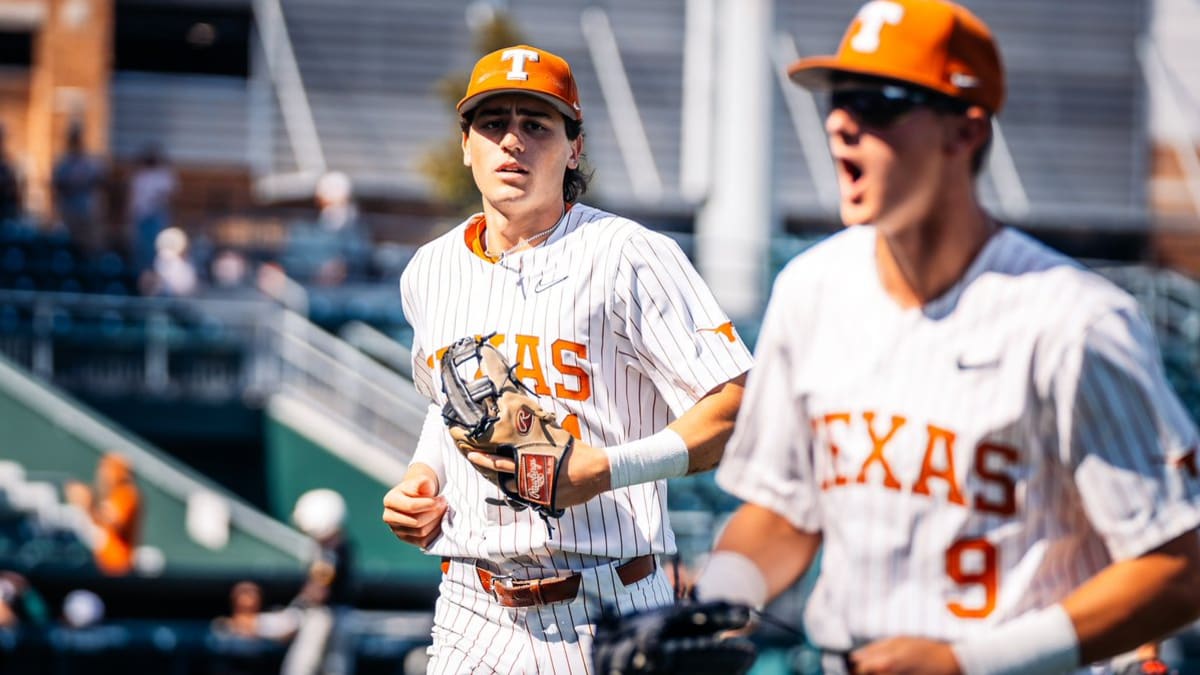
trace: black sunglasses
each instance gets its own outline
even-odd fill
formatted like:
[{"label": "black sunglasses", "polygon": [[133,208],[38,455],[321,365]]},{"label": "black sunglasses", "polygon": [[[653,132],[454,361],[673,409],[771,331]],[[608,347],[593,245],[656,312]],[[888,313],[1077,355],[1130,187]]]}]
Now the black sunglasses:
[{"label": "black sunglasses", "polygon": [[830,95],[830,109],[841,109],[847,111],[864,124],[877,128],[888,128],[903,116],[919,106],[927,107],[940,112],[958,114],[965,113],[969,105],[964,102],[927,90],[889,84],[881,87],[858,89],[833,90]]}]

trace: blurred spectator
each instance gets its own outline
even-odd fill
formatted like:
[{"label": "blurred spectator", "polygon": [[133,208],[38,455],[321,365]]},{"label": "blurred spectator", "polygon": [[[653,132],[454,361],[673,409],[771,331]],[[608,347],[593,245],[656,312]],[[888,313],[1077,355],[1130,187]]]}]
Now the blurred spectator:
[{"label": "blurred spectator", "polygon": [[284,660],[282,671],[285,675],[309,675],[319,672],[328,675],[340,675],[353,671],[353,647],[346,629],[346,616],[351,607],[352,550],[343,530],[347,506],[339,493],[328,489],[315,489],[302,494],[294,507],[293,520],[302,532],[313,538],[318,546],[318,552],[310,566],[305,584],[294,603],[306,607],[302,624]]},{"label": "blurred spectator", "polygon": [[318,545],[318,554],[310,566],[306,583],[299,597],[308,604],[350,605],[351,599],[352,550],[343,530],[346,508],[344,500],[336,491],[323,488],[308,491],[299,498],[294,508],[293,519],[301,531],[315,540]]},{"label": "blurred spectator", "polygon": [[17,627],[22,624],[41,628],[48,624],[49,619],[45,604],[42,598],[23,576],[11,571],[0,571],[0,629]]},{"label": "blurred spectator", "polygon": [[129,180],[129,207],[132,224],[132,243],[133,263],[137,273],[141,274],[152,266],[155,259],[157,238],[170,224],[170,202],[177,189],[176,174],[158,147],[150,146],[143,151]]},{"label": "blurred spectator", "polygon": [[300,619],[299,610],[292,608],[266,612],[262,611],[262,596],[261,589],[256,583],[249,581],[241,581],[234,585],[230,594],[231,611],[230,616],[217,618],[213,625],[214,629],[242,637],[285,641],[294,636],[299,626]]},{"label": "blurred spectator", "polygon": [[352,187],[350,179],[344,172],[332,171],[324,174],[318,181],[315,188],[315,198],[319,211],[318,222],[321,228],[328,231],[340,231],[358,227],[358,210],[352,199]]},{"label": "blurred spectator", "polygon": [[315,223],[294,223],[290,229],[287,247],[284,253],[283,262],[288,274],[302,282],[323,286],[336,286],[349,279],[361,279],[365,277],[369,266],[370,242],[352,198],[352,189],[349,177],[341,172],[327,172],[317,182],[314,196],[319,212]]},{"label": "blurred spectator", "polygon": [[214,256],[210,268],[210,273],[213,285],[216,289],[229,290],[243,288],[249,284],[249,264],[245,256],[238,251],[231,249],[223,249]]},{"label": "blurred spectator", "polygon": [[89,628],[103,621],[106,610],[104,602],[98,595],[91,591],[83,589],[77,589],[70,592],[64,597],[62,609],[62,617],[68,627],[76,629]]},{"label": "blurred spectator", "polygon": [[0,223],[16,220],[22,215],[22,205],[20,183],[17,173],[7,156],[5,129],[0,124]]},{"label": "blurred spectator", "polygon": [[256,273],[256,288],[268,297],[280,303],[289,309],[303,315],[307,315],[309,308],[308,297],[306,289],[290,277],[278,263],[267,261],[258,266]]},{"label": "blurred spectator", "polygon": [[142,509],[140,493],[135,483],[130,465],[124,457],[115,453],[108,453],[102,457],[97,467],[94,489],[73,480],[65,486],[66,500],[90,515],[100,532],[100,537],[94,548],[95,562],[102,573],[114,576],[126,574],[132,570],[135,549],[140,541]]},{"label": "blurred spectator", "polygon": [[181,229],[172,227],[163,230],[158,234],[155,244],[156,252],[152,268],[142,273],[139,284],[144,295],[185,296],[192,295],[197,289],[197,273],[188,253],[188,237]]},{"label": "blurred spectator", "polygon": [[82,128],[75,123],[68,132],[67,151],[57,162],[53,170],[52,183],[55,205],[58,216],[74,241],[88,254],[96,253],[104,244],[104,235],[99,220],[98,192],[105,179],[105,170],[99,160],[88,155],[84,150]]}]

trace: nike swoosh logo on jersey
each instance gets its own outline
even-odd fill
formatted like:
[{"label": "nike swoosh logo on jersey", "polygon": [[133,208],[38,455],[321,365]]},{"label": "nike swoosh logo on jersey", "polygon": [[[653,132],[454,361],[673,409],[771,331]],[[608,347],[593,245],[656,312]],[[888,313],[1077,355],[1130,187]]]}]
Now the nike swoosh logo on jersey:
[{"label": "nike swoosh logo on jersey", "polygon": [[960,355],[956,360],[956,365],[959,371],[978,370],[984,370],[997,368],[1002,360],[998,357],[982,360],[969,359]]},{"label": "nike swoosh logo on jersey", "polygon": [[569,278],[570,275],[547,281],[545,277],[540,278],[533,289],[535,293],[540,293],[564,281]]}]

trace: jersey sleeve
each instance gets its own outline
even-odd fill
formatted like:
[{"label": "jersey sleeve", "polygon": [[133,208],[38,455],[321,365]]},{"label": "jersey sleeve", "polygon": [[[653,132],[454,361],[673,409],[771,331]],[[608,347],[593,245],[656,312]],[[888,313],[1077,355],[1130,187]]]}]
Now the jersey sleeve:
[{"label": "jersey sleeve", "polygon": [[410,465],[417,463],[425,464],[434,470],[437,475],[440,487],[444,489],[446,485],[446,475],[445,466],[441,450],[446,430],[442,419],[440,407],[436,404],[431,403],[427,411]]},{"label": "jersey sleeve", "polygon": [[751,364],[750,354],[729,318],[719,306],[709,289],[676,243],[664,235],[648,231],[638,231],[625,240],[617,257],[614,279],[614,311],[632,346],[643,371],[653,381],[677,417],[715,387],[745,372]]},{"label": "jersey sleeve", "polygon": [[438,477],[440,486],[444,489],[446,482],[445,468],[441,448],[442,437],[447,433],[441,417],[441,409],[437,401],[433,370],[431,366],[430,353],[422,343],[422,318],[418,310],[419,291],[415,287],[414,276],[418,265],[410,264],[401,277],[401,298],[404,314],[413,330],[413,340],[411,349],[413,382],[417,392],[431,401],[424,420],[411,463],[423,463],[433,468]]},{"label": "jersey sleeve", "polygon": [[412,366],[412,373],[414,386],[419,393],[432,401],[436,401],[433,370],[430,364],[431,359],[427,353],[414,342],[411,350]]},{"label": "jersey sleeve", "polygon": [[716,474],[717,484],[735,497],[768,509],[785,518],[799,529],[814,532],[823,529],[812,460],[812,433],[805,399],[795,388],[795,358],[800,333],[789,328],[791,294],[781,293],[777,284],[766,312],[754,355],[754,362],[732,436]]},{"label": "jersey sleeve", "polygon": [[1136,557],[1200,525],[1200,479],[1197,475],[1197,430],[1166,380],[1151,327],[1135,308],[1126,308],[1108,312],[1090,324],[1081,342],[1068,351],[1055,381],[1059,446],[1073,475],[1089,520],[1105,542],[1115,560]]},{"label": "jersey sleeve", "polygon": [[433,401],[437,401],[431,358],[433,351],[423,344],[423,317],[419,310],[421,306],[421,291],[417,287],[417,271],[422,265],[419,251],[418,256],[407,266],[401,277],[400,286],[402,309],[406,319],[413,330],[413,336],[411,348],[412,370],[413,383],[418,393]]}]

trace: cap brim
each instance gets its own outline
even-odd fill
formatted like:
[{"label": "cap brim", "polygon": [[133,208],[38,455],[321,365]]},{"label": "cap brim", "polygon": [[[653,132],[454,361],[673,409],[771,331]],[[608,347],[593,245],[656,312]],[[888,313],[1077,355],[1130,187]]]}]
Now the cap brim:
[{"label": "cap brim", "polygon": [[831,75],[835,72],[860,72],[853,69],[848,69],[833,56],[815,56],[801,59],[792,64],[787,71],[790,79],[796,84],[809,89],[828,89],[831,84]]},{"label": "cap brim", "polygon": [[970,100],[959,92],[948,90],[944,84],[929,79],[919,74],[881,67],[846,63],[834,56],[819,56],[801,59],[789,66],[788,71],[789,77],[794,83],[811,90],[826,90],[831,88],[834,74],[846,74],[891,80],[923,87],[950,97]]},{"label": "cap brim", "polygon": [[459,102],[456,109],[460,114],[464,114],[474,109],[486,99],[495,96],[507,94],[517,94],[535,97],[543,100],[552,105],[561,113],[569,119],[578,120],[582,119],[581,111],[574,110],[568,103],[556,97],[546,93],[519,88],[503,88],[481,92]]}]

